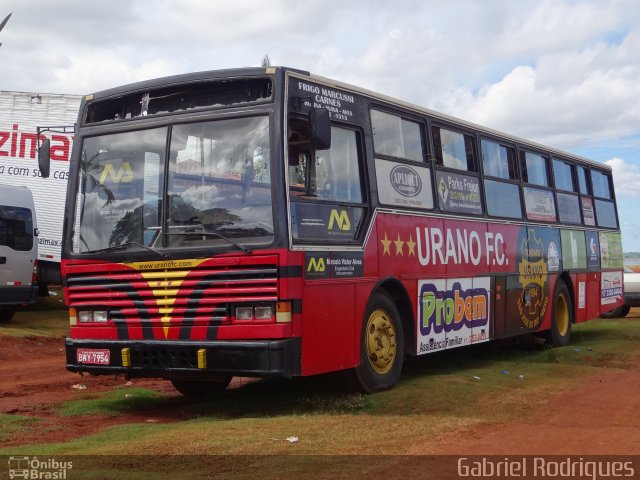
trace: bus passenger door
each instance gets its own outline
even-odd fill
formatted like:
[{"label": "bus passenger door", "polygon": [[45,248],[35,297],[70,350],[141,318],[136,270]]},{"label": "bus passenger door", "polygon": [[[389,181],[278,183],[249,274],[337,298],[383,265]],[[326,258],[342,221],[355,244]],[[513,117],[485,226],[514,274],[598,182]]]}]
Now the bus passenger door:
[{"label": "bus passenger door", "polygon": [[506,336],[507,330],[505,310],[507,303],[506,276],[494,276],[493,315],[493,327],[492,338],[502,338]]}]

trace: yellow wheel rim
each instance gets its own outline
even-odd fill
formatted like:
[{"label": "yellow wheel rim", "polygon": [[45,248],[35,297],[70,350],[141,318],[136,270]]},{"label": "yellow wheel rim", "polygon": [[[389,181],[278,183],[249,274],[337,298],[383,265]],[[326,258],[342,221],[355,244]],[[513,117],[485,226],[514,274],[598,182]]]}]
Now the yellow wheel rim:
[{"label": "yellow wheel rim", "polygon": [[375,372],[382,375],[388,373],[393,367],[397,353],[396,335],[396,331],[390,316],[384,309],[377,309],[372,312],[367,321],[365,339],[367,357],[371,366]]},{"label": "yellow wheel rim", "polygon": [[558,334],[563,337],[567,334],[569,327],[569,320],[570,319],[568,302],[564,294],[560,294],[557,299],[555,312],[556,326]]}]

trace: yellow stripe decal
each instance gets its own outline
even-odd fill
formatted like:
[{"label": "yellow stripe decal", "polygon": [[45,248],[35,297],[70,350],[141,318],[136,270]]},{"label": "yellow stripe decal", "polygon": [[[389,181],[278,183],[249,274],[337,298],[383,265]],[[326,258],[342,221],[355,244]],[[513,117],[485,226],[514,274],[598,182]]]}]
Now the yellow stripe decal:
[{"label": "yellow stripe decal", "polygon": [[162,323],[165,340],[168,336],[171,323],[173,310],[173,306],[177,298],[180,287],[185,277],[191,273],[192,269],[197,267],[207,259],[182,259],[180,260],[168,260],[145,262],[139,262],[125,263],[125,265],[140,272],[143,279],[146,280],[152,292],[161,315],[160,321]]}]

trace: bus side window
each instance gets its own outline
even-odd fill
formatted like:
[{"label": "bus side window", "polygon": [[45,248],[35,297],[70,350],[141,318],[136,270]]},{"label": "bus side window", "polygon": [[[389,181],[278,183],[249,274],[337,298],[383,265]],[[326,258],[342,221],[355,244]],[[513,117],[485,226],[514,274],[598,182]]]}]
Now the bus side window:
[{"label": "bus side window", "polygon": [[362,203],[363,199],[360,175],[360,167],[358,158],[357,135],[355,131],[333,126],[332,131],[332,145],[330,149],[316,152],[316,174],[318,198],[339,202]]},{"label": "bus side window", "polygon": [[333,126],[331,130],[332,140],[330,149],[315,151],[313,157],[310,146],[307,120],[292,118],[289,123],[288,146],[288,163],[289,189],[292,199],[299,197],[317,199],[338,202],[362,203],[363,199],[357,136],[355,131]]},{"label": "bus side window", "polygon": [[477,173],[477,169],[474,152],[474,139],[472,136],[438,127],[433,127],[433,137],[435,149],[436,163],[439,165],[454,169]]}]

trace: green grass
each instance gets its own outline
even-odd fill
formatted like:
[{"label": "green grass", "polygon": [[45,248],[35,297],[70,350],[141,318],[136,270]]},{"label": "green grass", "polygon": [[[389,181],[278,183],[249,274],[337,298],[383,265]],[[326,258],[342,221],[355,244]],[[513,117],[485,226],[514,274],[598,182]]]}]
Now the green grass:
[{"label": "green grass", "polygon": [[25,431],[36,428],[39,420],[32,417],[19,415],[9,415],[0,413],[0,444],[3,442],[13,438],[18,437]]},{"label": "green grass", "polygon": [[[331,376],[290,381],[264,380],[229,390],[221,396],[195,400],[138,389],[121,388],[99,395],[89,395],[60,406],[62,415],[118,415],[135,414],[136,423],[111,427],[95,434],[64,443],[28,445],[0,450],[0,454],[117,454],[131,453],[168,455],[183,454],[255,455],[268,454],[403,454],[436,450],[438,443],[452,433],[462,432],[476,426],[529,416],[547,407],[550,395],[575,387],[593,375],[629,368],[637,361],[640,338],[640,320],[595,320],[575,327],[572,345],[564,348],[527,347],[510,344],[487,344],[410,359],[406,364],[401,381],[394,390],[368,396],[341,393]],[[141,418],[154,419],[154,415],[166,415],[169,411],[173,423],[145,423]],[[300,438],[296,444],[286,441],[292,435]]]},{"label": "green grass", "polygon": [[79,394],[82,398],[64,403],[60,406],[59,410],[60,414],[67,416],[96,415],[113,416],[133,412],[148,410],[150,406],[168,406],[168,398],[154,391],[138,388],[119,388],[98,395],[92,394]]}]

